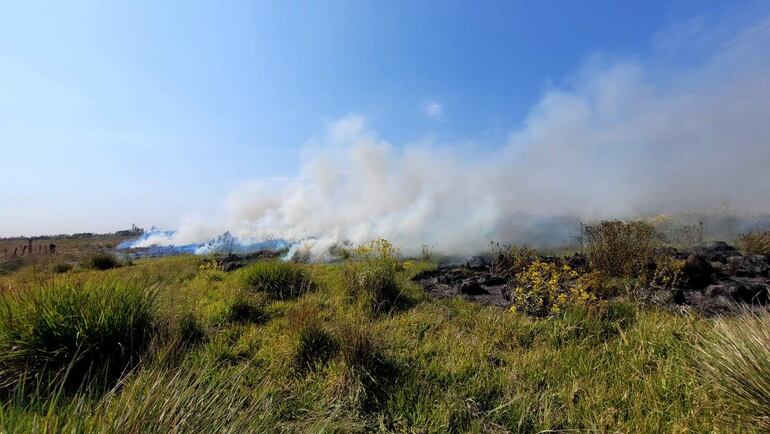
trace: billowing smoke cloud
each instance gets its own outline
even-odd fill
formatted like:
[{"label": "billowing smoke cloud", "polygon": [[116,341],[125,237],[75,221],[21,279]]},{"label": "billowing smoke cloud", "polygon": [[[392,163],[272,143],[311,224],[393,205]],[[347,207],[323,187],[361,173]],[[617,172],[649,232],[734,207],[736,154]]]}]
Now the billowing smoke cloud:
[{"label": "billowing smoke cloud", "polygon": [[490,240],[560,243],[575,235],[561,223],[604,217],[617,217],[719,207],[727,203],[734,208],[757,213],[770,210],[770,19],[717,42],[697,64],[675,67],[655,58],[613,61],[593,59],[564,86],[548,89],[520,128],[513,131],[508,142],[480,154],[434,144],[394,145],[367,126],[366,118],[353,114],[331,123],[323,134],[308,144],[300,174],[295,179],[248,182],[228,197],[223,226],[202,231],[188,222],[176,236],[203,237],[227,228],[239,236],[257,239],[272,237],[295,241],[315,255],[322,255],[334,242],[358,243],[384,236],[408,251],[418,250],[423,243],[446,253],[462,253],[484,248]]}]

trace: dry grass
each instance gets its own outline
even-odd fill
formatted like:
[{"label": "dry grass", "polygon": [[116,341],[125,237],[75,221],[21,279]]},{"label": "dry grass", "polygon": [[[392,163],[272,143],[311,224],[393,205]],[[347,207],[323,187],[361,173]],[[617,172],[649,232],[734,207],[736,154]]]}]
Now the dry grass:
[{"label": "dry grass", "polygon": [[662,238],[651,224],[641,221],[603,221],[595,225],[584,225],[582,229],[581,242],[583,248],[589,259],[590,267],[594,270],[603,272],[611,276],[638,276],[646,266],[655,260],[655,249],[662,245]]},{"label": "dry grass", "polygon": [[[58,264],[75,264],[82,263],[94,254],[106,252],[114,249],[120,242],[135,238],[135,236],[129,237],[110,234],[79,237],[63,237],[59,236],[49,237],[42,237],[33,239],[33,254],[22,255],[22,249],[29,241],[25,238],[8,238],[0,239],[0,274],[2,274],[2,263],[6,261],[13,261],[18,262],[19,266],[36,266],[40,268],[51,268]],[[49,244],[56,244],[55,253],[38,253],[36,248],[40,245],[47,248]],[[11,257],[16,249],[16,257]]]},{"label": "dry grass", "polygon": [[703,334],[698,345],[698,360],[703,372],[715,387],[735,405],[739,411],[732,416],[733,421],[748,427],[758,427],[770,432],[770,316],[767,312],[755,313],[747,310],[741,317],[717,320],[714,329]]},{"label": "dry grass", "polygon": [[750,254],[765,255],[770,255],[770,231],[767,231],[759,233],[747,233],[741,235],[740,240],[741,245],[746,252]]}]

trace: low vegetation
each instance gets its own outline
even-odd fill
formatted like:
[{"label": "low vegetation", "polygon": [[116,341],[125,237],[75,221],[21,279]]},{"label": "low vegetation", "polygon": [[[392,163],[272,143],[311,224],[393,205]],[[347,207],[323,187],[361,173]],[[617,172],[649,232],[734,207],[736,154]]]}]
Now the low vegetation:
[{"label": "low vegetation", "polygon": [[644,238],[645,229],[611,225],[608,234],[595,234],[591,269],[550,264],[530,250],[505,249],[507,259],[521,277],[516,296],[521,309],[506,310],[459,299],[431,299],[410,278],[436,266],[421,259],[406,260],[384,239],[351,250],[346,261],[335,264],[293,264],[274,260],[257,262],[233,272],[208,269],[205,258],[186,256],[138,260],[134,265],[103,270],[83,269],[57,275],[48,268],[23,268],[0,278],[0,379],[3,391],[0,409],[0,432],[472,432],[753,432],[767,420],[766,367],[770,352],[766,317],[718,320],[678,314],[639,303],[628,296],[610,299],[601,293],[639,270],[649,251],[632,248],[634,260],[616,262],[607,252],[623,252],[628,239]]},{"label": "low vegetation", "polygon": [[499,243],[491,243],[492,255],[496,261],[494,262],[496,271],[500,273],[509,273],[514,275],[522,272],[540,258],[534,249],[512,245],[502,245]]}]

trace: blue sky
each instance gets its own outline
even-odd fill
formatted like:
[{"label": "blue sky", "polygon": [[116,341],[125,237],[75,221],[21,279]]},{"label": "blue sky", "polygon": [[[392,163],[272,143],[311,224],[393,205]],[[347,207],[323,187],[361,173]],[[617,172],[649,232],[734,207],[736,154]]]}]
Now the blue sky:
[{"label": "blue sky", "polygon": [[[303,146],[330,122],[352,112],[366,116],[368,123],[396,145],[428,139],[454,146],[496,147],[505,142],[549,88],[568,83],[583,66],[595,59],[643,58],[662,69],[698,61],[700,43],[708,45],[707,37],[690,41],[688,29],[705,27],[712,21],[741,23],[769,10],[761,3],[685,1],[444,2],[386,1],[241,2],[147,1],[115,2],[28,2],[6,2],[0,10],[0,199],[0,235],[117,230],[133,223],[173,227],[182,217],[219,207],[229,192],[249,179],[296,176]],[[676,46],[693,42],[685,53]]]}]

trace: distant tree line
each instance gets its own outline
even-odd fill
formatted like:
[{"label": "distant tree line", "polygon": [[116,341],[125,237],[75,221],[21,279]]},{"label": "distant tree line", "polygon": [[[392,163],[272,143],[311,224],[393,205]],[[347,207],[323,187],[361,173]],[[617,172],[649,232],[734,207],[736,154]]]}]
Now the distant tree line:
[{"label": "distant tree line", "polygon": [[140,235],[145,233],[144,229],[132,224],[131,229],[119,230],[113,233],[95,233],[87,232],[68,234],[52,234],[48,235],[26,236],[0,237],[0,240],[6,241],[23,240],[33,240],[50,239],[54,238],[59,239],[81,239],[98,237],[117,236],[131,236]]}]

